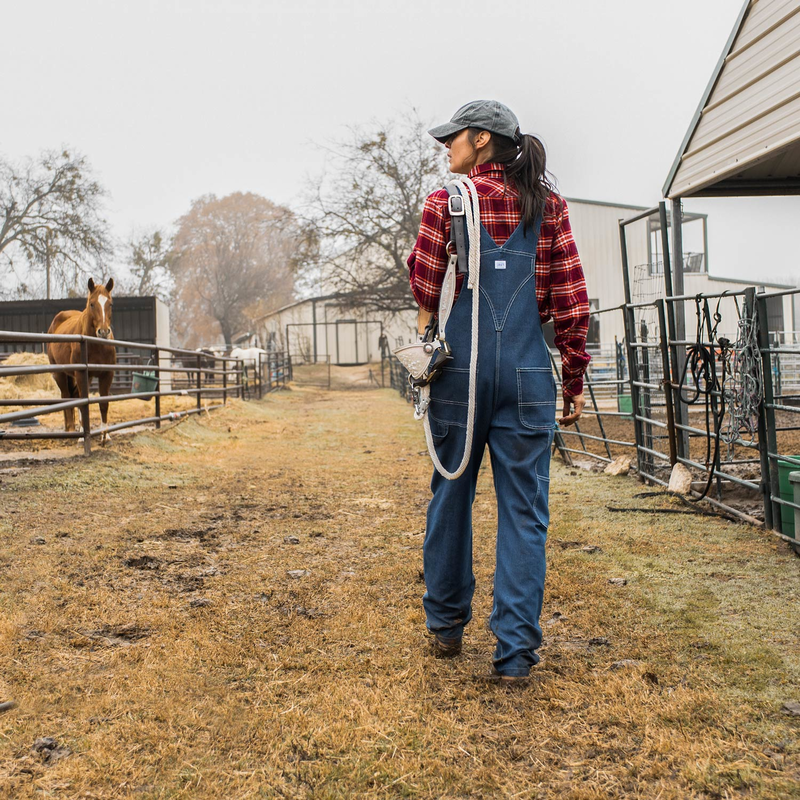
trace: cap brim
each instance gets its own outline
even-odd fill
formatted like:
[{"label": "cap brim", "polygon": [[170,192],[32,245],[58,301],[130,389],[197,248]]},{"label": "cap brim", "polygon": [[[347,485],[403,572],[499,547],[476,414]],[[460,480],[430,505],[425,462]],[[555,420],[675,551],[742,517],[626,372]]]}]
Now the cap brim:
[{"label": "cap brim", "polygon": [[443,144],[454,134],[466,128],[466,126],[451,122],[449,122],[431,129],[428,132],[431,136]]}]

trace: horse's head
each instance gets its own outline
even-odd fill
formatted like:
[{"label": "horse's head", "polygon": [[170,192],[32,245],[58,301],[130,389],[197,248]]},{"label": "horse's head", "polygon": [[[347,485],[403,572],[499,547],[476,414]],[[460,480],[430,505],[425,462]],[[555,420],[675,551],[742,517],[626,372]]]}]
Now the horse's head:
[{"label": "horse's head", "polygon": [[112,337],[112,310],[113,302],[110,294],[114,284],[113,278],[109,279],[105,286],[95,284],[91,277],[88,282],[89,292],[86,310],[89,315],[92,327],[96,333],[96,337],[108,339]]}]

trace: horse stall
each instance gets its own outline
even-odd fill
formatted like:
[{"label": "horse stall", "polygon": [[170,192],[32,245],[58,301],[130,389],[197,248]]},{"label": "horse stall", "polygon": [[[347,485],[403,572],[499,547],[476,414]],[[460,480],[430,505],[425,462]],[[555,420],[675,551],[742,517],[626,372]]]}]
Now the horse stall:
[{"label": "horse stall", "polygon": [[[169,307],[155,296],[135,297],[114,296],[113,336],[118,340],[143,343],[168,348],[170,343]],[[0,302],[0,330],[22,333],[46,333],[56,314],[70,309],[83,310],[86,302],[85,297],[63,299],[14,301]],[[5,355],[16,352],[45,353],[45,345],[40,342],[18,342],[0,341],[0,360]],[[141,365],[144,369],[148,360],[142,353],[120,346],[117,350],[117,363],[121,365]],[[115,373],[111,394],[124,394],[132,391],[132,370],[121,370]],[[170,372],[163,372],[161,379],[162,390],[171,389]],[[169,354],[160,356],[159,366],[170,367]]]}]

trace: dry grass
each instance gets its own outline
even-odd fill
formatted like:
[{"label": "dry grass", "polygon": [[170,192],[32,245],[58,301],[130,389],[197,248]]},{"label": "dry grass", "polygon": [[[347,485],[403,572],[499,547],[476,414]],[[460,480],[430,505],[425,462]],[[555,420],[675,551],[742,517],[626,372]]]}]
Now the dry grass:
[{"label": "dry grass", "polygon": [[[121,422],[138,420],[155,416],[155,401],[134,399],[114,402],[109,404],[108,421],[110,426]],[[65,440],[31,440],[4,441],[0,450],[0,457],[4,452],[21,453],[25,451],[72,450],[78,453],[83,451],[83,439]],[[196,408],[196,397],[180,395],[161,397],[161,415]],[[27,429],[34,432],[41,431],[61,431],[65,429],[63,411],[38,415],[41,427]],[[90,405],[90,423],[92,430],[97,430],[103,426],[99,404]],[[22,396],[30,398],[58,396],[57,389],[55,393],[38,395],[29,391]],[[0,409],[1,413],[11,413],[24,408],[11,406]],[[216,398],[203,400],[203,406],[215,405],[219,402]],[[124,432],[115,432],[109,435],[113,439],[128,434]],[[80,423],[80,414],[77,409],[74,416],[76,423]],[[92,447],[100,447],[99,441],[95,437]],[[131,432],[140,430],[137,425]]]},{"label": "dry grass", "polygon": [[[489,469],[482,473],[476,505],[476,604],[463,656],[451,662],[434,660],[426,653],[421,606],[421,548],[430,464],[408,406],[387,390],[367,392],[286,392],[121,442],[91,458],[0,474],[0,701],[14,698],[19,707],[0,715],[0,794],[5,797],[146,798],[554,797],[581,800],[608,798],[784,798],[800,796],[798,720],[781,714],[782,703],[798,699],[797,560],[784,545],[758,530],[700,516],[611,513],[606,506],[676,507],[660,497],[635,498],[643,488],[632,479],[574,472],[554,463],[543,657],[532,686],[518,692],[484,682],[493,641],[483,625],[490,607],[494,517]],[[31,750],[34,740],[49,735],[67,750],[46,757]]]},{"label": "dry grass", "polygon": [[[302,364],[293,366],[293,379],[298,386],[307,387],[311,386],[328,388],[329,383],[331,389],[339,390],[344,389],[373,389],[382,384],[382,365],[379,361],[362,364],[357,366],[341,366],[324,362],[318,363]],[[384,377],[387,384],[389,380],[388,369]]]}]

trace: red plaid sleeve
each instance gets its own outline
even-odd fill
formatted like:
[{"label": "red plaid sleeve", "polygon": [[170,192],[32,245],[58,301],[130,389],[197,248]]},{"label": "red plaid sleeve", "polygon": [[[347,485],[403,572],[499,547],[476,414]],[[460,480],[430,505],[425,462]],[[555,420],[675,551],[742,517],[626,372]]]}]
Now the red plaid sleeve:
[{"label": "red plaid sleeve", "polygon": [[549,284],[549,302],[545,303],[553,319],[555,331],[555,343],[562,356],[563,395],[573,396],[583,392],[583,376],[590,360],[585,348],[589,319],[589,306],[584,274],[572,232],[566,202],[562,201],[560,214],[550,243]]},{"label": "red plaid sleeve", "polygon": [[424,311],[437,312],[440,292],[448,261],[445,248],[450,236],[450,221],[447,209],[447,190],[440,190],[428,196],[424,204],[418,238],[407,262],[411,289],[417,303]]}]

